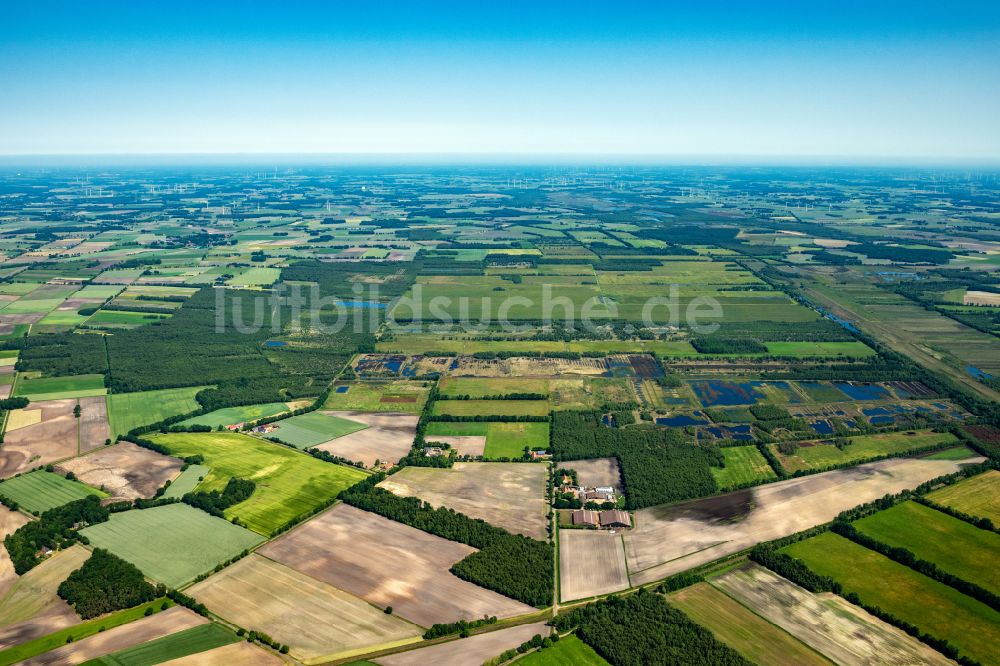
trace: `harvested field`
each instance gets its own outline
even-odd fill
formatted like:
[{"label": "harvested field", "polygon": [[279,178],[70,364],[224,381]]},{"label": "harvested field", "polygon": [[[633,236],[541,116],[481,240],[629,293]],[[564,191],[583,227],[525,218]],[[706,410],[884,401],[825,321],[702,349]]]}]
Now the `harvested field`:
[{"label": "harvested field", "polygon": [[265,650],[245,641],[235,643],[210,650],[164,662],[159,666],[231,666],[235,664],[244,664],[252,666],[283,666],[287,662],[273,653]]},{"label": "harvested field", "polygon": [[146,576],[176,589],[239,553],[260,543],[264,538],[252,532],[182,503],[174,503],[142,510],[133,510],[112,514],[108,521],[90,526],[80,531],[94,547],[104,548],[137,566]]},{"label": "harvested field", "polygon": [[949,486],[934,491],[925,496],[931,501],[971,515],[990,519],[996,524],[1000,524],[1000,471],[990,470],[983,473]]},{"label": "harvested field", "polygon": [[40,423],[23,427],[5,434],[3,445],[0,449],[0,478],[4,478],[77,455],[78,450],[77,421],[73,414],[73,410],[77,403],[76,399],[63,399],[32,402],[31,407],[42,411]]},{"label": "harvested field", "polygon": [[324,411],[323,413],[367,425],[366,429],[351,433],[317,446],[317,448],[353,461],[359,461],[370,467],[374,465],[376,460],[389,461],[394,464],[408,453],[414,441],[418,416],[414,414],[394,412],[383,412],[371,413],[351,411],[340,412],[332,411]]},{"label": "harvested field", "polygon": [[957,471],[967,462],[981,462],[983,458],[972,458],[965,461],[918,459],[892,459],[778,482],[714,497],[661,507],[652,507],[635,512],[635,529],[625,535],[626,556],[633,585],[647,583],[742,550],[760,542],[785,536],[833,519],[839,512],[885,495],[914,487],[927,480]]},{"label": "harvested field", "polygon": [[380,608],[392,605],[395,614],[423,626],[493,615],[503,618],[534,612],[534,608],[457,578],[448,571],[451,566],[476,550],[471,547],[436,536],[345,504],[339,504],[259,549],[259,553],[309,576],[360,597]]},{"label": "harvested field", "polygon": [[577,460],[560,463],[561,467],[569,468],[577,471],[577,479],[579,484],[587,487],[610,486],[619,491],[622,491],[620,470],[616,458],[597,458],[588,460]]},{"label": "harvested field", "polygon": [[389,647],[421,639],[422,629],[394,615],[388,615],[359,598],[309,576],[257,554],[252,554],[191,588],[186,592],[207,605],[211,611],[238,625],[263,631],[277,640],[290,646],[292,656],[307,663],[326,661],[342,654],[365,648]]},{"label": "harvested field", "polygon": [[175,479],[180,473],[183,462],[176,458],[165,456],[127,441],[123,441],[91,453],[62,463],[57,467],[62,473],[73,472],[80,481],[97,488],[102,487],[116,499],[129,500],[152,497],[166,481]]},{"label": "harvested field", "polygon": [[974,290],[968,290],[963,297],[963,305],[992,306],[1000,306],[1000,293],[987,292]]},{"label": "harvested field", "polygon": [[614,592],[628,588],[629,583],[621,535],[602,530],[563,529],[559,531],[560,591],[561,601],[566,602]]},{"label": "harvested field", "polygon": [[429,664],[446,664],[450,666],[479,666],[485,661],[507,650],[514,648],[538,634],[546,636],[551,629],[541,622],[502,629],[472,636],[464,639],[426,647],[378,658],[371,660],[382,666],[425,666]]},{"label": "harvested field", "polygon": [[912,664],[936,664],[942,666],[953,662],[914,638],[878,619],[840,597],[829,593],[813,594],[760,566],[750,563],[710,581],[717,587],[807,645],[839,664],[888,664],[902,666]]},{"label": "harvested field", "polygon": [[486,436],[472,436],[435,436],[427,440],[450,445],[459,455],[466,456],[483,456],[485,449],[487,440]]},{"label": "harvested field", "polygon": [[765,620],[718,589],[705,582],[701,582],[668,595],[667,600],[697,623],[709,629],[719,639],[757,664],[788,664],[822,666],[832,663],[782,629]]},{"label": "harvested field", "polygon": [[77,664],[187,629],[207,623],[208,620],[181,606],[175,606],[155,614],[66,645],[22,662],[26,666],[60,666],[66,664]]},{"label": "harvested field", "polygon": [[548,507],[545,497],[547,478],[546,465],[527,463],[474,463],[457,463],[451,468],[405,467],[377,485],[401,496],[415,496],[435,506],[446,506],[474,518],[479,518],[511,532],[542,540],[547,537],[547,523]]},{"label": "harvested field", "polygon": [[79,568],[90,557],[90,552],[78,544],[51,556],[40,564],[16,579],[0,602],[0,649],[29,641],[80,621],[79,617],[67,603],[57,596],[57,588],[71,572]]},{"label": "harvested field", "polygon": [[[17,429],[37,424],[41,422],[42,418],[42,410],[35,408],[26,408],[22,409],[11,410],[8,415],[6,426],[6,432],[10,432]],[[9,384],[7,387],[9,393]]]},{"label": "harvested field", "polygon": [[85,453],[104,446],[105,442],[112,438],[108,417],[106,396],[96,396],[94,397],[85,397],[78,399],[81,410],[79,421],[79,453]]}]

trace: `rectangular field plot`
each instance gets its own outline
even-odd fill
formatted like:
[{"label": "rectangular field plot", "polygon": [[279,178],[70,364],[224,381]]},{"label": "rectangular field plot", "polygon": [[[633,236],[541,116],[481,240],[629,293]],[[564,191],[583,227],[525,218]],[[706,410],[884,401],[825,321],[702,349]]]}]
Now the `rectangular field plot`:
[{"label": "rectangular field plot", "polygon": [[15,502],[26,511],[39,513],[91,495],[107,497],[107,493],[79,482],[67,480],[64,476],[43,470],[39,470],[0,482],[0,496]]},{"label": "rectangular field plot", "polygon": [[[445,377],[440,381],[439,390],[442,395],[451,397],[467,395],[474,399],[497,395],[506,395],[518,393],[528,393],[547,394],[549,390],[548,380],[542,379],[518,378],[496,378],[492,379],[453,377]],[[538,351],[537,347],[534,351]]]},{"label": "rectangular field plot", "polygon": [[386,412],[365,413],[361,412],[324,412],[323,413],[356,423],[363,424],[364,428],[315,447],[351,461],[359,461],[371,468],[378,461],[396,463],[409,452],[414,440],[419,417],[415,414]]},{"label": "rectangular field plot", "polygon": [[497,423],[488,423],[484,454],[486,459],[509,458],[518,458],[522,456],[525,447],[532,449],[547,449],[549,445],[549,424],[541,422],[517,423]]},{"label": "rectangular field plot", "polygon": [[115,436],[124,435],[134,428],[158,422],[168,417],[189,413],[200,409],[200,405],[193,397],[207,386],[198,386],[138,392],[113,394],[108,397],[109,412],[112,431]]},{"label": "rectangular field plot", "polygon": [[865,604],[877,606],[929,634],[952,643],[963,654],[983,663],[994,662],[1000,634],[1000,613],[952,588],[931,579],[834,533],[827,532],[789,546],[782,550],[801,561],[818,574],[832,577],[843,585],[844,593],[855,592]]},{"label": "rectangular field plot", "polygon": [[860,341],[847,341],[845,342],[768,342],[764,343],[770,354],[778,356],[795,357],[836,357],[859,358],[873,356],[875,351]]},{"label": "rectangular field plot", "polygon": [[355,468],[327,463],[286,447],[237,433],[181,433],[151,436],[152,440],[165,446],[176,456],[183,457],[200,454],[211,471],[196,489],[203,491],[222,490],[232,477],[254,480],[256,487],[250,498],[227,509],[224,514],[228,520],[235,516],[254,531],[266,535],[333,498],[342,490],[364,478],[365,473]]},{"label": "rectangular field plot", "polygon": [[324,408],[332,410],[374,412],[382,411],[395,412],[420,413],[430,391],[430,385],[416,381],[400,381],[382,382],[338,382],[328,396]]},{"label": "rectangular field plot", "polygon": [[[753,612],[838,664],[884,664],[894,666],[908,666],[914,664],[928,664],[944,666],[953,662],[906,633],[878,619],[833,593],[813,594],[766,569],[753,563],[746,563],[738,568],[712,579],[711,584],[724,592]],[[758,663],[786,663],[780,660],[774,662],[762,661]]]},{"label": "rectangular field plot", "polygon": [[395,613],[424,627],[464,619],[470,620],[493,615],[503,618],[534,612],[534,608],[462,580],[448,572],[451,566],[476,550],[468,546],[444,539],[365,511],[343,504],[337,505],[261,548],[260,554],[316,579],[360,597],[380,608],[392,606]]},{"label": "rectangular field plot", "polygon": [[401,496],[415,496],[435,506],[445,506],[473,518],[480,518],[503,529],[537,539],[546,539],[548,507],[545,497],[545,487],[547,480],[547,466],[534,463],[489,463],[472,462],[455,464],[452,468],[405,467],[377,485]]},{"label": "rectangular field plot", "polygon": [[307,664],[331,660],[335,655],[365,648],[378,649],[420,640],[421,628],[394,615],[388,615],[358,597],[260,555],[252,554],[190,588],[187,592],[221,617],[240,626],[255,628],[290,646],[290,654]]},{"label": "rectangular field plot", "polygon": [[63,399],[32,402],[23,412],[41,412],[32,419],[33,423],[5,433],[3,445],[0,449],[0,478],[4,478],[77,455],[78,451],[78,423],[72,412],[78,401],[74,399]]},{"label": "rectangular field plot", "polygon": [[300,449],[314,447],[329,441],[367,428],[366,424],[321,412],[311,412],[278,421],[272,424],[276,428],[268,435]]},{"label": "rectangular field plot", "polygon": [[206,623],[156,639],[114,652],[96,661],[90,666],[130,666],[142,664],[157,664],[172,660],[178,659],[233,643],[240,640],[232,630],[215,623]]},{"label": "rectangular field plot", "polygon": [[560,599],[564,602],[616,592],[630,587],[621,536],[604,530],[562,529],[559,533],[560,586]]},{"label": "rectangular field plot", "polygon": [[16,386],[15,395],[28,397],[33,400],[40,400],[85,397],[107,394],[107,390],[104,385],[104,375],[94,374],[63,377],[48,377],[33,379],[20,379]]},{"label": "rectangular field plot", "polygon": [[1000,535],[974,526],[929,507],[911,501],[902,503],[857,521],[853,524],[859,531],[885,544],[910,550],[917,558],[933,562],[942,570],[965,580],[979,585],[996,594],[1000,594],[1000,571],[995,565],[1000,557]]},{"label": "rectangular field plot", "polygon": [[702,582],[670,594],[667,598],[672,605],[678,608],[697,623],[709,629],[717,638],[757,664],[777,664],[786,663],[802,665],[828,666],[830,662],[785,631],[757,615],[724,593],[706,583]]},{"label": "rectangular field plot", "polygon": [[725,467],[721,468],[712,467],[710,470],[720,489],[726,489],[756,482],[776,479],[777,475],[760,452],[756,446],[723,447],[721,451],[725,460]]},{"label": "rectangular field plot", "polygon": [[115,499],[126,500],[153,497],[157,490],[180,473],[183,462],[176,458],[165,456],[127,441],[122,441],[116,444],[102,448],[92,453],[63,462],[56,468],[62,472],[73,472],[78,479],[94,487],[104,487]]},{"label": "rectangular field plot", "polygon": [[957,438],[949,432],[939,433],[928,431],[907,431],[858,436],[847,438],[848,444],[842,449],[833,444],[821,441],[801,443],[793,454],[788,455],[781,453],[777,445],[770,445],[771,450],[779,460],[782,466],[789,472],[846,464],[878,456],[897,454],[934,447],[948,443],[958,443]]},{"label": "rectangular field plot", "polygon": [[278,415],[289,410],[288,404],[280,402],[224,408],[181,421],[179,425],[187,426],[196,425],[206,425],[214,429],[220,426],[226,426],[255,421],[260,419]]},{"label": "rectangular field plot", "polygon": [[929,493],[926,497],[934,502],[974,516],[991,519],[995,524],[1000,524],[1000,471],[990,470],[983,473],[957,483]]},{"label": "rectangular field plot", "polygon": [[94,547],[104,548],[134,564],[150,578],[174,588],[180,587],[222,562],[263,541],[261,536],[184,504],[177,503],[141,510],[134,510],[112,514],[109,521],[90,526],[81,531]]},{"label": "rectangular field plot", "polygon": [[433,415],[472,416],[480,415],[511,416],[546,416],[549,412],[548,400],[446,400],[434,402],[433,409]]},{"label": "rectangular field plot", "polygon": [[632,584],[648,583],[739,551],[760,542],[788,535],[831,520],[839,513],[861,503],[917,486],[922,482],[960,470],[963,461],[913,459],[890,459],[845,469],[789,479],[713,497],[639,510],[635,514],[635,528],[623,535]]}]

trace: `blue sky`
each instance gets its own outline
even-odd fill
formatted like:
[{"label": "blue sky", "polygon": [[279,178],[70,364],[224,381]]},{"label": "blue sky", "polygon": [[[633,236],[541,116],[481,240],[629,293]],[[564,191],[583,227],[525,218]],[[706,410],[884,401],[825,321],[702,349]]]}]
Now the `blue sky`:
[{"label": "blue sky", "polygon": [[992,2],[656,2],[479,3],[469,2],[351,3],[329,2],[38,2],[6,3],[0,53],[0,154],[75,153],[474,153],[665,156],[821,157],[845,160],[1000,160],[1000,3]]}]

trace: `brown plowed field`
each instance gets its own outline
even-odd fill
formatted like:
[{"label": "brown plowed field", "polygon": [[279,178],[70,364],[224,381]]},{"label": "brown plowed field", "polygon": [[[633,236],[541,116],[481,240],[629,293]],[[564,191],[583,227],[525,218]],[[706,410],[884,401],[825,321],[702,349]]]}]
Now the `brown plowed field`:
[{"label": "brown plowed field", "polygon": [[77,403],[77,399],[61,399],[32,402],[29,408],[42,410],[42,417],[39,423],[23,427],[5,434],[3,445],[0,449],[0,478],[6,478],[41,465],[45,465],[77,455],[78,449],[78,430],[77,421],[72,412]]},{"label": "brown plowed field", "polygon": [[96,488],[103,488],[116,499],[131,500],[138,498],[150,498],[166,481],[175,479],[180,473],[183,462],[176,458],[162,455],[129,442],[124,441],[85,455],[65,462],[56,467],[63,472],[72,471],[80,481]]}]

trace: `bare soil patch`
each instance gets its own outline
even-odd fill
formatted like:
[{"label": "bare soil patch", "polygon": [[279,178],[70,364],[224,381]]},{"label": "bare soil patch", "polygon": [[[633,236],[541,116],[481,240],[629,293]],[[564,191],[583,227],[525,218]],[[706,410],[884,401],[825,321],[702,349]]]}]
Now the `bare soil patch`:
[{"label": "bare soil patch", "polygon": [[613,458],[596,458],[598,459],[567,461],[559,465],[575,470],[577,474],[578,483],[587,487],[610,486],[619,491],[622,491],[621,477],[617,460]]},{"label": "bare soil patch", "polygon": [[400,496],[415,496],[435,506],[446,506],[474,518],[480,518],[509,531],[542,540],[546,538],[548,507],[545,497],[548,470],[545,465],[529,463],[457,463],[451,468],[405,467],[378,485]]},{"label": "bare soil patch", "polygon": [[62,472],[72,471],[80,481],[96,488],[103,488],[117,500],[129,500],[152,497],[167,480],[174,480],[180,473],[183,462],[177,458],[162,455],[129,442],[124,441],[101,449],[89,454],[61,463],[57,468]]},{"label": "bare soil patch", "polygon": [[901,631],[885,623],[836,595],[811,593],[762,567],[749,563],[710,581],[717,587],[838,664],[882,664],[903,666],[910,664],[952,664],[944,656]]},{"label": "bare soil patch", "polygon": [[77,421],[73,414],[73,409],[77,403],[77,399],[62,399],[31,402],[31,408],[42,410],[41,421],[33,425],[26,426],[5,434],[3,445],[0,449],[0,478],[7,478],[21,472],[27,471],[35,467],[52,463],[77,455],[78,444]]},{"label": "bare soil patch", "polygon": [[374,465],[376,460],[396,462],[408,453],[414,441],[419,415],[413,414],[389,412],[370,413],[354,411],[326,411],[322,413],[366,424],[369,427],[319,445],[317,448],[353,461],[359,461],[370,467]]},{"label": "bare soil patch", "polygon": [[357,597],[291,568],[255,553],[192,587],[188,592],[220,616],[241,626],[262,630],[278,641],[290,646],[292,656],[307,663],[329,660],[339,655],[364,648],[395,645],[419,639],[422,632],[420,628],[394,615],[388,615]]},{"label": "bare soil patch", "polygon": [[547,636],[551,629],[543,623],[533,623],[476,635],[467,638],[377,658],[372,661],[381,666],[425,666],[429,664],[446,664],[450,666],[479,666],[485,661],[519,645],[537,634]]},{"label": "bare soil patch", "polygon": [[621,535],[601,530],[563,529],[559,531],[560,599],[565,602],[619,591],[630,587]]},{"label": "bare soil patch", "polygon": [[968,305],[995,306],[1000,306],[1000,293],[970,290],[965,293],[963,299],[963,304]]},{"label": "bare soil patch", "polygon": [[760,542],[785,536],[831,520],[840,512],[864,502],[914,487],[927,480],[957,471],[965,464],[983,460],[979,458],[957,461],[902,458],[886,460],[850,468],[782,481],[719,496],[672,505],[647,508],[635,513],[635,528],[623,537],[632,584],[647,583],[742,550]]},{"label": "bare soil patch", "polygon": [[104,446],[105,442],[112,437],[108,416],[107,404],[105,396],[79,397],[79,403],[81,410],[79,421],[79,447],[80,453],[85,453]]},{"label": "bare soil patch", "polygon": [[485,616],[511,617],[535,611],[531,607],[457,578],[449,572],[451,566],[476,550],[471,547],[436,536],[345,504],[338,504],[322,514],[261,548],[258,552],[300,572],[358,596],[380,608],[392,606],[395,614],[428,628],[431,624],[477,619]]},{"label": "bare soil patch", "polygon": [[27,660],[21,663],[27,666],[77,664],[206,623],[208,620],[181,606],[175,606],[161,612],[66,645],[57,649]]}]

